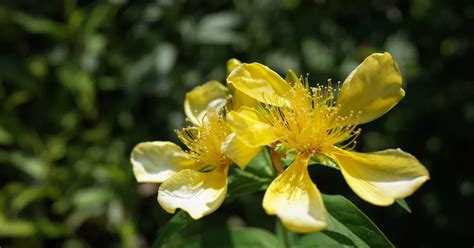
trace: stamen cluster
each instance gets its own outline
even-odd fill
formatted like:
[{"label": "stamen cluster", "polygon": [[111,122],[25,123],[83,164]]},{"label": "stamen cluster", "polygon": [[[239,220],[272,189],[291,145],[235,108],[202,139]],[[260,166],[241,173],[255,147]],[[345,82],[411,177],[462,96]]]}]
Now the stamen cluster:
[{"label": "stamen cluster", "polygon": [[176,131],[178,137],[189,149],[187,152],[196,160],[204,165],[222,166],[231,164],[231,160],[224,155],[221,150],[221,145],[224,140],[231,132],[226,124],[222,113],[214,111],[209,111],[204,118],[204,120],[201,125],[197,126],[184,128]]},{"label": "stamen cluster", "polygon": [[292,85],[291,90],[287,92],[284,98],[287,101],[281,104],[282,108],[269,105],[263,105],[259,110],[266,121],[276,128],[279,136],[283,137],[280,141],[298,150],[299,152],[309,154],[322,153],[331,146],[337,145],[344,149],[354,149],[357,137],[360,133],[360,129],[356,129],[356,125],[348,125],[344,124],[350,118],[357,117],[352,113],[348,116],[342,116],[338,114],[338,108],[335,96],[340,87],[333,88],[330,80],[327,86],[319,85],[312,87],[305,86],[299,82]]}]

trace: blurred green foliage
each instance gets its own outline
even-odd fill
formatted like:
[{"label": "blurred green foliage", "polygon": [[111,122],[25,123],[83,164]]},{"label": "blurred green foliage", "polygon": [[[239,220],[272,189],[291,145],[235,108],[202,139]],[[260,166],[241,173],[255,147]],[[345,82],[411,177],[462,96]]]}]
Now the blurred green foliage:
[{"label": "blurred green foliage", "polygon": [[[173,130],[185,125],[182,107],[185,92],[210,79],[225,80],[225,61],[233,56],[245,62],[260,61],[283,74],[290,68],[300,74],[310,73],[311,82],[340,81],[371,52],[389,51],[397,60],[405,79],[406,97],[394,110],[379,120],[363,126],[358,150],[367,151],[399,147],[412,153],[424,163],[433,178],[407,201],[413,213],[409,214],[397,206],[379,208],[363,202],[352,193],[338,173],[324,167],[310,167],[310,172],[323,193],[344,194],[372,218],[393,243],[401,247],[472,246],[472,230],[465,225],[474,221],[472,212],[474,191],[473,171],[470,156],[474,150],[474,80],[472,75],[474,4],[469,1],[418,0],[408,1],[302,1],[296,0],[188,1],[184,0],[130,1],[123,0],[93,1],[60,0],[44,2],[29,0],[3,0],[0,7],[0,247],[94,247],[98,246],[149,247],[156,237],[156,232],[170,217],[156,203],[156,185],[139,185],[135,182],[129,162],[129,152],[136,143],[148,140],[176,140]],[[190,226],[186,232],[170,238],[177,244],[197,232],[215,231],[223,227],[254,226],[274,231],[275,219],[266,215],[260,207],[262,195],[249,194],[226,202],[217,212]]]}]

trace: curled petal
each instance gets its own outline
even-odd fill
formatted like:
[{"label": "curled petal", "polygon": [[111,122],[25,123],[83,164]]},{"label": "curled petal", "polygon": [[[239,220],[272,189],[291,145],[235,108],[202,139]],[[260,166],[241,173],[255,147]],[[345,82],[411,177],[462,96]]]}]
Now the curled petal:
[{"label": "curled petal", "polygon": [[174,213],[177,208],[183,209],[185,211],[194,219],[198,219],[215,211],[222,203],[225,198],[227,190],[227,167],[223,168],[218,168],[210,172],[206,172],[206,173],[188,169],[175,174],[163,183],[161,185],[158,192],[158,202],[167,212]]},{"label": "curled petal", "polygon": [[237,89],[251,97],[261,102],[278,106],[286,105],[285,95],[292,87],[282,78],[276,73],[264,65],[257,63],[247,64],[243,63],[231,72],[226,81]]},{"label": "curled petal", "polygon": [[429,174],[425,167],[414,157],[410,154],[405,152],[400,149],[392,149],[371,153],[359,153],[346,151],[335,147],[332,153],[336,159],[343,175],[346,181],[355,193],[363,199],[375,205],[384,206],[392,204],[394,200],[404,198],[415,192],[423,183],[429,179]]},{"label": "curled petal", "polygon": [[281,220],[285,227],[292,231],[305,233],[319,231],[323,229],[327,226],[327,216],[320,192],[310,179],[307,169],[307,165],[308,159],[298,155],[295,160],[285,171],[274,180],[266,191],[263,202],[263,206],[266,212],[271,215],[277,215]]},{"label": "curled petal", "polygon": [[373,120],[388,112],[392,108],[404,97],[405,93],[402,87],[402,79],[397,64],[389,53],[377,53],[369,56],[355,69],[351,73],[344,82],[339,94],[337,101],[339,106],[338,113],[339,116],[348,117],[344,124],[362,124]]},{"label": "curled petal", "polygon": [[236,137],[235,133],[231,133],[224,141],[221,146],[223,154],[234,161],[243,171],[248,164],[256,155],[260,153],[262,147],[253,147],[249,146]]},{"label": "curled petal", "polygon": [[249,146],[254,147],[258,147],[267,145],[272,143],[277,140],[278,140],[278,136],[276,136],[274,127],[270,125],[260,118],[258,112],[250,108],[242,107],[238,112],[232,111],[227,114],[226,120],[229,127],[236,135],[240,140]]},{"label": "curled petal", "polygon": [[228,84],[228,87],[232,95],[232,109],[235,110],[241,109],[239,108],[243,106],[248,107],[254,107],[258,105],[259,104],[257,100],[251,97],[236,89],[232,84]]},{"label": "curled petal", "polygon": [[185,97],[184,108],[186,115],[192,123],[196,124],[200,124],[206,112],[210,108],[217,108],[224,105],[227,97],[229,94],[227,88],[217,81],[210,81],[202,85],[194,88],[194,89],[187,93]]},{"label": "curled petal", "polygon": [[[237,110],[242,106],[253,107],[257,105],[258,101],[255,99],[236,89],[232,84],[228,83],[227,85],[232,95],[232,106],[233,110]],[[231,75],[229,74],[235,69],[242,64],[238,59],[233,58],[227,61],[227,75]]]},{"label": "curled petal", "polygon": [[170,142],[154,141],[156,142],[145,142],[137,144],[133,149],[131,155],[131,162],[133,166],[133,172],[138,182],[152,182],[159,183],[164,181],[178,171],[188,168],[192,168],[196,166],[196,161],[190,158],[188,154],[182,150],[179,146]]}]

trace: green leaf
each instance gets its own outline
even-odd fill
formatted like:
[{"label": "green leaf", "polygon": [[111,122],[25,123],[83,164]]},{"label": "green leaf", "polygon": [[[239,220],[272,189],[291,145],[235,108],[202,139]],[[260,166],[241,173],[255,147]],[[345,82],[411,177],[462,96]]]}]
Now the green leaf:
[{"label": "green leaf", "polygon": [[31,16],[20,12],[15,12],[17,13],[13,13],[13,21],[21,27],[30,33],[47,35],[58,39],[62,39],[66,38],[67,32],[66,27],[61,23],[55,22],[51,20],[43,18]]},{"label": "green leaf", "polygon": [[243,248],[253,247],[266,248],[279,248],[284,247],[279,242],[277,238],[271,233],[265,230],[257,228],[241,228],[237,229],[228,229],[213,231],[206,233],[198,235],[194,237],[183,245],[183,247],[190,248],[197,248],[201,247],[210,248],[220,248],[224,247]]},{"label": "green leaf", "polygon": [[[325,155],[321,154],[316,154],[310,157],[309,165],[313,165],[315,164],[327,166],[335,169],[340,170],[339,167],[335,161],[331,158]],[[285,158],[282,159],[282,162],[287,166],[288,166],[292,163],[295,158],[297,154],[297,152],[292,150],[288,150],[286,154]]]},{"label": "green leaf", "polygon": [[71,235],[71,231],[69,227],[66,225],[62,223],[58,222],[54,222],[44,217],[42,217],[35,220],[35,225],[38,231],[38,232],[47,237],[52,238],[57,238],[62,237],[67,235]]},{"label": "green leaf", "polygon": [[[240,35],[235,30],[235,29],[241,21],[239,15],[233,12],[220,12],[209,14],[204,16],[197,25],[193,28],[195,35],[196,39],[199,43],[206,44],[237,44],[241,39]],[[185,31],[191,31],[190,29]]]},{"label": "green leaf", "polygon": [[411,214],[412,212],[408,204],[405,200],[406,199],[398,199],[397,201],[396,199],[396,203],[409,213]]},{"label": "green leaf", "polygon": [[0,216],[0,237],[23,237],[32,236],[36,234],[36,229],[33,223],[28,221],[20,220],[8,220],[6,219],[2,216]]},{"label": "green leaf", "polygon": [[395,247],[381,231],[366,215],[347,199],[342,196],[336,195],[323,195],[323,200],[329,215],[329,221],[327,229],[323,231],[324,234],[334,240],[341,244],[359,247]]},{"label": "green leaf", "polygon": [[271,162],[271,160],[267,150],[265,148],[260,154],[256,156],[245,169],[246,170],[241,170],[235,166],[231,168],[228,179],[229,180],[228,187],[228,197],[233,198],[240,195],[265,190],[271,182],[277,175],[276,171]]},{"label": "green leaf", "polygon": [[260,154],[255,157],[249,164],[245,169],[245,171],[252,173],[261,178],[267,178],[272,179],[276,177],[277,176],[277,172],[274,167],[273,165],[268,147],[265,147]]},{"label": "green leaf", "polygon": [[44,198],[53,198],[59,195],[60,193],[58,189],[57,188],[42,186],[38,186],[40,187],[33,187],[23,190],[15,196],[11,203],[11,207],[14,212],[17,213],[19,212],[27,206],[36,201],[40,200]]},{"label": "green leaf", "polygon": [[72,198],[72,202],[75,207],[82,210],[90,208],[100,207],[105,205],[114,199],[113,193],[110,189],[103,187],[91,187],[89,188],[84,188],[80,190],[76,191]]},{"label": "green leaf", "polygon": [[340,170],[339,167],[335,161],[331,158],[325,155],[321,154],[317,154],[312,156],[310,161],[309,164],[318,164],[330,167],[335,169]]},{"label": "green leaf", "polygon": [[231,174],[228,178],[229,182],[228,187],[228,198],[234,198],[240,195],[251,193],[259,191],[265,190],[271,182],[271,179],[265,178],[261,178],[251,173],[246,171],[242,171],[237,168],[231,168]]},{"label": "green leaf", "polygon": [[25,173],[33,178],[38,180],[42,180],[46,178],[47,174],[47,164],[42,160],[36,157],[31,156],[27,155],[22,152],[15,151],[10,153],[10,164]]},{"label": "green leaf", "polygon": [[280,219],[277,219],[275,223],[275,233],[280,242],[284,244],[285,247],[292,247],[295,245],[294,244],[298,238],[299,237],[297,233],[290,231],[284,227]]},{"label": "green leaf", "polygon": [[164,227],[160,228],[159,233],[158,231],[158,236],[154,242],[152,247],[154,248],[158,248],[163,246],[169,239],[172,235],[181,231],[189,225],[193,220],[187,213],[181,210],[179,210],[168,222]]},{"label": "green leaf", "polygon": [[345,247],[344,242],[340,242],[334,239],[326,234],[322,232],[316,232],[318,233],[313,233],[305,235],[296,242],[296,244],[292,247],[297,248],[314,247],[335,248]]}]

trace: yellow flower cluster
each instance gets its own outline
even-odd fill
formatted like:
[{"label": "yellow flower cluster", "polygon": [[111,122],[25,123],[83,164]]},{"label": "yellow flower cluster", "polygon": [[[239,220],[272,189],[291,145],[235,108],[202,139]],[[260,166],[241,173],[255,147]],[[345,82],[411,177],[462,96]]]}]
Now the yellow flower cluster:
[{"label": "yellow flower cluster", "polygon": [[285,79],[264,65],[257,63],[246,64],[232,58],[228,63],[227,87],[214,80],[194,89],[185,96],[185,112],[192,125],[177,132],[179,138],[189,150],[184,151],[174,143],[160,141],[139,143],[132,151],[131,160],[137,181],[161,183],[158,192],[158,201],[165,210],[173,214],[177,208],[183,209],[196,219],[213,212],[223,203],[227,190],[227,169],[234,163],[242,169],[266,146],[273,150],[277,147],[284,147],[284,152],[296,154],[292,163],[286,168],[282,168],[278,156],[273,160],[280,173],[267,189],[263,201],[263,207],[268,214],[277,215],[288,230],[299,232],[311,232],[323,230],[327,225],[328,219],[320,192],[309,176],[307,168],[310,159],[323,157],[334,162],[353,191],[363,199],[375,205],[385,206],[410,195],[429,178],[429,173],[416,158],[400,149],[392,149],[370,153],[360,153],[353,151],[359,131],[357,125],[371,121],[386,113],[398,103],[405,95],[399,70],[391,55],[386,53],[371,55],[355,68],[340,87],[333,87],[330,82],[324,86],[310,87],[291,71]]}]

